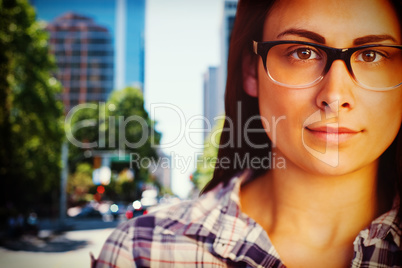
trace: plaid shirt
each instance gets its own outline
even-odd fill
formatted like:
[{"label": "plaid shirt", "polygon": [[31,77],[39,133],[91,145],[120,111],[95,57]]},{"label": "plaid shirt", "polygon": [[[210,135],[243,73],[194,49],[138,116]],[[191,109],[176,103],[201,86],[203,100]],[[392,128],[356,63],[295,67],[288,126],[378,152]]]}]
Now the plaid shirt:
[{"label": "plaid shirt", "polygon": [[[202,196],[198,200],[184,202],[134,219],[121,224],[110,236],[105,243],[98,259],[93,261],[93,267],[250,267],[285,267],[263,228],[245,214],[241,212],[239,204],[239,189],[246,176],[234,177],[226,186],[222,184]],[[402,250],[401,243],[402,229],[396,217],[397,209],[395,208],[373,221],[369,227],[359,233],[354,242],[354,257],[351,263],[351,267],[402,267]]]}]

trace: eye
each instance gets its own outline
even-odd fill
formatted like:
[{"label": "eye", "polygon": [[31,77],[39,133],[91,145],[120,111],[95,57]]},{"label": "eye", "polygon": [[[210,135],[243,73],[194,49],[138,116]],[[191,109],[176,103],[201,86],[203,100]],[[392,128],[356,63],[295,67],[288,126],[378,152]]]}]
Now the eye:
[{"label": "eye", "polygon": [[381,60],[384,56],[383,54],[377,51],[371,50],[364,50],[358,54],[357,59],[358,61],[369,62],[367,63],[373,62],[377,62]]},{"label": "eye", "polygon": [[319,54],[312,49],[310,48],[304,47],[306,48],[298,48],[291,53],[292,56],[297,59],[303,60],[318,59],[320,58]]}]

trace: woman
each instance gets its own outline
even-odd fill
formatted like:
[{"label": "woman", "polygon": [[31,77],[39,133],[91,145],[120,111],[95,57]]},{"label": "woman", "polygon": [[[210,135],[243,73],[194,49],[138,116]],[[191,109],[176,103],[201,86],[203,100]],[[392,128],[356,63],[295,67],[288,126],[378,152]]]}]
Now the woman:
[{"label": "woman", "polygon": [[[330,0],[320,1],[308,0],[254,1],[248,0],[239,2],[229,55],[226,100],[226,118],[214,176],[199,199],[128,222],[119,227],[106,242],[97,263],[97,267],[182,267],[231,267],[402,267],[402,224],[399,197],[402,193],[401,179],[402,64],[401,1],[373,0]],[[257,161],[267,158],[271,161],[269,166]],[[281,165],[272,164],[272,158],[281,160]]]}]

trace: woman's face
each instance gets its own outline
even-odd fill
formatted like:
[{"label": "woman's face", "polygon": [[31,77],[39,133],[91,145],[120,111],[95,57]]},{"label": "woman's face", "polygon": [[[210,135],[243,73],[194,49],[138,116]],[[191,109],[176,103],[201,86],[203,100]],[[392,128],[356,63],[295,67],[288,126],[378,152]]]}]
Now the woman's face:
[{"label": "woman's face", "polygon": [[[344,63],[339,60],[334,61],[331,68],[322,81],[312,87],[301,89],[289,88],[275,84],[267,75],[260,59],[258,69],[258,95],[261,116],[270,122],[277,120],[275,128],[264,124],[267,133],[275,145],[274,152],[286,158],[288,166],[292,164],[302,169],[316,174],[337,175],[346,174],[374,164],[379,157],[394,140],[401,125],[402,115],[402,86],[389,91],[374,91],[365,89],[354,83]],[[392,38],[374,42],[374,44],[401,44],[401,29],[396,15],[387,0],[321,0],[281,0],[275,4],[265,21],[262,41],[287,40],[295,40],[316,43],[320,42],[324,45],[336,48],[347,48],[355,46],[357,40],[373,44],[373,38],[362,38],[388,35]]]}]

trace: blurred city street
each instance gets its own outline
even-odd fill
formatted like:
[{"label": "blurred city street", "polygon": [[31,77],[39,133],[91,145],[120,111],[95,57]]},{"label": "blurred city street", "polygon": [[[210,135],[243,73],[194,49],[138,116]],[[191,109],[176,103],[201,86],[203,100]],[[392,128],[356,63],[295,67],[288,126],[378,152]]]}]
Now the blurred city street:
[{"label": "blurred city street", "polygon": [[[215,122],[224,112],[223,100],[226,69],[220,62],[226,62],[229,37],[234,21],[237,0],[207,0],[199,2],[179,0],[175,6],[163,0],[113,0],[109,1],[89,0],[9,0],[0,9],[0,31],[3,48],[0,52],[1,63],[0,80],[5,81],[0,88],[0,177],[3,183],[0,189],[0,268],[27,267],[90,267],[90,252],[97,257],[106,238],[119,223],[182,200],[196,197],[213,174],[214,162],[197,161],[197,159],[216,159],[217,149],[201,152],[209,131],[214,125],[218,134],[223,127],[223,121]],[[205,121],[210,127],[202,131],[191,131],[203,127]]]},{"label": "blurred city street", "polygon": [[[39,239],[33,236],[23,237],[17,241],[10,241],[7,246],[9,248],[0,247],[0,268],[12,268],[29,267],[34,268],[38,267],[45,268],[89,267],[90,267],[90,253],[97,257],[101,249],[104,242],[112,231],[119,223],[119,221],[105,222],[99,219],[87,219],[75,220],[69,219],[66,223],[69,228],[73,230],[57,234],[49,234],[48,238]],[[44,222],[43,226],[48,227],[52,227],[50,222]],[[46,235],[46,233],[52,230],[43,230],[41,235]]]}]

